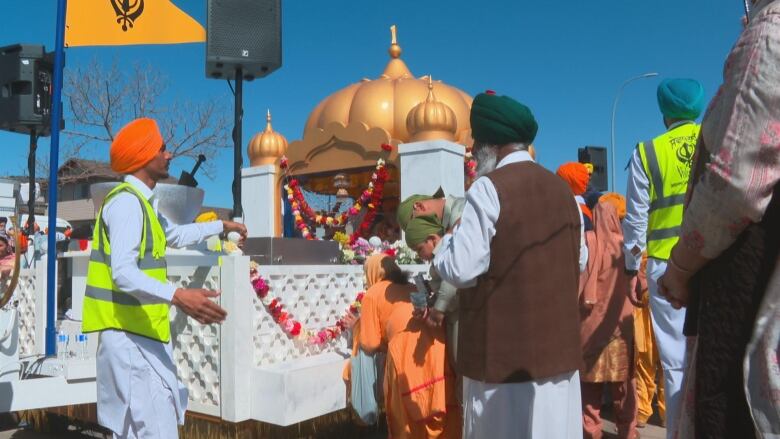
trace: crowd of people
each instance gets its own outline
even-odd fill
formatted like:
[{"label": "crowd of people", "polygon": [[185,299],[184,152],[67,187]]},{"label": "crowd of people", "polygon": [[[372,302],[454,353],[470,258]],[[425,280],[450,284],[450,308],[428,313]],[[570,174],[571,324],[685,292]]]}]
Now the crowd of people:
[{"label": "crowd of people", "polygon": [[[353,354],[347,377],[352,405],[363,422],[374,422],[383,410],[391,438],[597,438],[602,435],[601,412],[605,393],[612,402],[619,438],[633,438],[651,414],[654,392],[670,438],[780,438],[780,184],[780,0],[753,0],[745,29],[726,62],[723,81],[699,125],[695,122],[705,106],[702,86],[692,79],[664,79],[658,89],[658,101],[666,131],[637,145],[632,156],[626,196],[588,190],[588,167],[568,162],[554,174],[535,162],[533,144],[539,127],[530,108],[511,98],[487,91],[474,97],[470,120],[478,176],[462,200],[442,193],[413,195],[398,206],[396,219],[410,247],[431,264],[428,284],[418,278],[414,285],[389,255],[374,255],[365,262],[367,288],[359,317],[351,316]],[[203,324],[223,323],[227,312],[211,300],[220,293],[200,288],[176,288],[167,282],[166,248],[191,245],[223,231],[248,236],[245,225],[226,220],[176,226],[160,214],[152,189],[167,176],[171,157],[156,121],[144,117],[130,122],[115,135],[110,150],[112,170],[126,177],[106,198],[96,218],[85,292],[82,332],[100,332],[97,360],[97,419],[118,438],[137,437],[176,438],[186,410],[187,391],[176,376],[168,317],[171,305]],[[0,260],[7,259],[10,242],[0,236]]]},{"label": "crowd of people", "polygon": [[[727,61],[722,84],[699,125],[706,102],[702,85],[693,79],[663,79],[656,93],[665,132],[638,143],[631,157],[626,195],[596,192],[588,184],[590,169],[582,163],[565,163],[554,174],[536,163],[529,151],[538,127],[530,109],[512,98],[487,92],[474,97],[470,117],[478,176],[462,200],[442,193],[410,196],[399,205],[397,219],[409,246],[431,265],[427,287],[411,284],[389,256],[377,255],[366,261],[365,270],[370,283],[359,318],[354,319],[354,353],[385,361],[361,361],[353,372],[372,366],[384,392],[374,392],[374,410],[385,407],[390,437],[539,438],[602,438],[601,408],[610,400],[619,438],[636,438],[656,408],[669,438],[777,437],[780,433],[780,376],[777,366],[780,338],[780,99],[777,85],[780,78],[780,1],[754,1],[747,26]],[[364,408],[366,393],[354,376],[350,383],[356,409]],[[414,297],[428,292],[424,306]]]}]

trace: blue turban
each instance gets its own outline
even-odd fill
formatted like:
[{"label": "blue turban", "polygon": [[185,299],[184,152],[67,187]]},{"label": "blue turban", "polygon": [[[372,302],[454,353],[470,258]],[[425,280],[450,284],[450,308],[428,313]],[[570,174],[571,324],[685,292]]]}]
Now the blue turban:
[{"label": "blue turban", "polygon": [[657,96],[659,107],[663,115],[671,119],[681,119],[694,120],[701,114],[704,104],[704,91],[702,86],[698,81],[691,79],[665,79],[659,85],[657,91]]}]

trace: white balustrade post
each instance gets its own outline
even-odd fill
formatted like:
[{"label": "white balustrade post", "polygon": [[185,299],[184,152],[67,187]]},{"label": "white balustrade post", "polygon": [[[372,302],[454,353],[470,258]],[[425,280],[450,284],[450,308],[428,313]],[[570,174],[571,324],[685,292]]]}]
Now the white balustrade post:
[{"label": "white balustrade post", "polygon": [[242,168],[242,205],[244,213],[244,223],[247,227],[249,237],[275,237],[275,208],[276,198],[282,197],[276,190],[277,169],[274,164]]},{"label": "white balustrade post", "polygon": [[[85,254],[75,254],[70,257],[72,270],[71,285],[72,296],[71,305],[72,318],[79,321],[83,320],[82,316],[84,295],[85,294],[87,273],[89,258],[89,253]],[[69,281],[66,278],[63,282]]]},{"label": "white balustrade post", "polygon": [[227,317],[220,330],[220,396],[221,418],[229,422],[241,422],[251,418],[251,378],[253,367],[254,338],[253,317],[254,310],[253,301],[254,292],[249,282],[249,257],[232,255],[223,257],[220,276],[221,291],[220,304],[227,312]]},{"label": "white balustrade post", "polygon": [[46,351],[45,346],[46,341],[45,334],[46,330],[47,314],[47,259],[43,258],[36,263],[33,269],[35,274],[35,319],[34,323],[35,335],[35,350],[34,354],[39,354],[43,355]]},{"label": "white balustrade post", "polygon": [[401,170],[401,200],[415,194],[432,195],[441,187],[446,195],[457,196],[464,196],[464,164],[465,146],[444,140],[434,140],[402,144],[398,146]]}]

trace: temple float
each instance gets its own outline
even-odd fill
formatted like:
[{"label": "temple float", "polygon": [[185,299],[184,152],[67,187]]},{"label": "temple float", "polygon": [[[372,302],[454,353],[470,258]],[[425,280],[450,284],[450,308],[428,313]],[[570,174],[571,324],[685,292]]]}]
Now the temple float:
[{"label": "temple float", "polygon": [[[272,127],[272,113],[267,115],[265,128],[252,138],[247,148],[251,166],[242,170],[242,206],[250,235],[243,252],[217,253],[212,246],[168,251],[169,280],[177,286],[222,290],[218,302],[229,314],[224,324],[204,326],[172,308],[171,320],[178,375],[189,391],[189,409],[183,437],[295,437],[323,430],[325,424],[349,421],[342,371],[351,346],[342,330],[341,317],[353,307],[364,285],[362,268],[359,252],[393,248],[410,273],[427,272],[426,265],[410,264],[412,258],[401,259],[400,244],[371,238],[377,233],[394,238],[392,226],[398,201],[414,193],[432,194],[441,187],[448,194],[462,196],[474,164],[470,159],[470,95],[427,76],[415,77],[403,61],[393,25],[389,61],[379,77],[351,84],[325,98],[311,111],[300,139],[290,143]],[[72,275],[66,280],[73,294],[69,318],[60,322],[61,333],[70,335],[69,353],[59,358],[43,358],[46,311],[46,259],[22,271],[10,301],[15,313],[7,319],[13,332],[3,343],[0,366],[16,365],[0,377],[0,398],[5,412],[35,409],[94,422],[96,335],[77,346],[89,250],[66,252],[63,257],[71,259]],[[159,184],[160,209],[173,220],[193,222],[204,197],[201,189]],[[311,208],[313,198],[335,198],[337,205],[326,209]],[[93,200],[98,207],[108,188],[94,187]]]}]

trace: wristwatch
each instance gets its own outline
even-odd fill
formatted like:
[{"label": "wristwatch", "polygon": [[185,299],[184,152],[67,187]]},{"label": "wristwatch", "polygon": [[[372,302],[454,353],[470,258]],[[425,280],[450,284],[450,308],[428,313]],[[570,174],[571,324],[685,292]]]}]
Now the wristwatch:
[{"label": "wristwatch", "polygon": [[638,274],[638,270],[636,270],[624,269],[625,274],[632,277],[637,275]]}]

